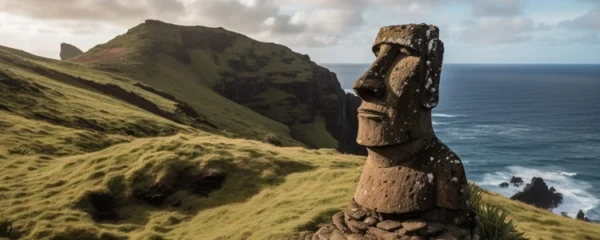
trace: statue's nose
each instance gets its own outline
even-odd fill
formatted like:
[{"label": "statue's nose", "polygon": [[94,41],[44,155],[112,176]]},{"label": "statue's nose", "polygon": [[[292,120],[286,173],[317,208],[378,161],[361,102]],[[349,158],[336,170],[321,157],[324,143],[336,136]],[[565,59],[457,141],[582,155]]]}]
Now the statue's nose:
[{"label": "statue's nose", "polygon": [[383,76],[381,76],[378,74],[370,73],[372,72],[368,71],[362,77],[355,82],[353,88],[358,96],[364,101],[372,101],[377,99],[381,99],[385,93],[385,88]]},{"label": "statue's nose", "polygon": [[354,83],[353,88],[358,96],[364,101],[371,101],[375,100],[380,99],[385,95],[386,88],[384,83],[385,75],[388,69],[395,58],[395,54],[390,45],[382,45],[379,50],[377,58],[365,73]]}]

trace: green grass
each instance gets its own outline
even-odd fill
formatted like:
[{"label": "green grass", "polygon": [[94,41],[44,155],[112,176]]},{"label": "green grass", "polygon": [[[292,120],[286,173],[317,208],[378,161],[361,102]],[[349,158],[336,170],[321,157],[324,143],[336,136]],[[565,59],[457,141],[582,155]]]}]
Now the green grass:
[{"label": "green grass", "polygon": [[[198,133],[190,135],[183,134],[167,137],[136,139],[95,152],[54,158],[50,160],[37,160],[39,156],[12,156],[1,161],[17,168],[2,167],[1,197],[9,200],[0,202],[0,214],[13,222],[15,234],[20,234],[23,239],[57,239],[61,236],[70,237],[87,235],[92,239],[100,239],[104,236],[127,239],[149,239],[153,237],[170,239],[286,239],[306,230],[314,230],[322,223],[329,223],[331,214],[343,208],[352,196],[364,161],[363,157],[339,154],[332,150],[309,150],[301,148],[282,148],[259,142]],[[600,225],[565,218],[488,192],[482,192],[483,202],[500,207],[527,237],[533,239],[599,239]],[[221,189],[205,197],[197,196],[185,190],[175,193],[172,197],[182,202],[178,207],[165,206],[157,207],[131,197],[132,189],[143,187],[156,182],[168,183],[178,171],[192,165],[199,171],[217,168],[227,173],[227,177]],[[120,220],[113,222],[96,222],[92,219],[89,208],[85,208],[85,196],[91,192],[109,192],[118,199]],[[554,237],[560,233],[562,238]]]},{"label": "green grass", "polygon": [[299,124],[292,126],[292,132],[294,133],[294,137],[306,143],[310,146],[314,147],[337,148],[339,143],[325,130],[325,120],[321,117],[317,117],[312,123],[306,124]]},{"label": "green grass", "polygon": [[[198,79],[199,84],[171,86],[173,91],[193,90],[176,96],[198,100],[193,107],[202,115],[219,126],[218,130],[204,125],[191,127],[189,117],[177,111],[176,101],[159,93],[138,88],[136,78],[90,69],[81,64],[61,62],[34,56],[18,50],[0,47],[0,200],[0,239],[277,239],[289,239],[306,231],[312,231],[329,222],[332,214],[342,209],[352,197],[364,163],[364,157],[341,154],[332,149],[308,150],[292,138],[288,127],[220,96],[204,85],[211,84]],[[571,219],[484,191],[481,200],[486,206],[498,207],[490,213],[505,212],[507,216],[488,214],[497,223],[512,220],[525,237],[532,239],[600,239],[600,225]],[[316,117],[312,122],[292,125],[292,134],[307,145],[335,147],[338,143],[324,131],[325,125],[323,118]],[[82,82],[77,77],[99,84],[112,84],[127,93],[152,102],[161,111],[173,114],[179,123],[150,112],[128,101],[103,93],[93,84]],[[195,193],[195,189],[185,179],[215,170],[226,172],[226,178],[221,187],[207,196]],[[196,76],[200,70],[180,69],[174,72],[164,68],[161,77],[149,80],[152,86],[175,85],[171,78]],[[171,189],[159,207],[139,197],[139,191]],[[95,204],[98,199],[107,204],[113,204],[116,221],[99,221],[101,212]],[[198,51],[193,61],[211,61],[206,52]],[[297,59],[276,67],[296,69]],[[99,53],[115,44],[110,42],[90,51]],[[142,49],[147,42],[137,42],[126,52]],[[176,69],[172,60],[166,57],[156,60]],[[131,35],[123,35],[115,41],[134,41]],[[333,97],[324,94],[323,101],[336,102]],[[281,142],[286,148],[263,142]],[[257,50],[257,54],[274,54],[265,50]],[[205,77],[210,78],[215,72],[207,71]],[[14,228],[8,233],[8,224]]]}]

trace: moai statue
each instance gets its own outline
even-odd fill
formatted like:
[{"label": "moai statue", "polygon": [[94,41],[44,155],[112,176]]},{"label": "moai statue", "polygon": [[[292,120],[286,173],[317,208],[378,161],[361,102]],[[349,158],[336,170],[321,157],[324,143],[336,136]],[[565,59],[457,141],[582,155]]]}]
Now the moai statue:
[{"label": "moai statue", "polygon": [[468,182],[460,158],[437,138],[432,127],[431,110],[437,106],[439,98],[439,86],[444,48],[437,27],[423,23],[381,27],[372,49],[377,58],[364,75],[354,83],[354,90],[363,101],[358,110],[359,125],[357,143],[368,148],[368,157],[354,196],[347,209],[333,216],[333,223],[320,229],[311,239],[478,239],[476,232],[476,217],[470,210]]}]

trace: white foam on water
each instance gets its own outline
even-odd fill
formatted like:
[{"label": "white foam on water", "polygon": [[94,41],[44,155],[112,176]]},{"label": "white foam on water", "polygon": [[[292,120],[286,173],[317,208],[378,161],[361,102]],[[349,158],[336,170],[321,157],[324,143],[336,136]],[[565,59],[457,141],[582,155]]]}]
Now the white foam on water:
[{"label": "white foam on water", "polygon": [[435,125],[448,125],[448,123],[440,122],[432,121],[432,124]]},{"label": "white foam on water", "polygon": [[578,173],[566,172],[560,172],[561,175],[572,177],[572,176],[576,176],[577,174]]},{"label": "white foam on water", "polygon": [[[600,200],[588,192],[593,186],[587,182],[571,178],[578,173],[575,173],[562,171],[559,169],[546,171],[518,166],[509,166],[505,171],[501,171],[485,174],[482,181],[478,183],[483,187],[508,197],[510,197],[519,191],[523,189],[524,185],[530,182],[532,177],[542,177],[549,187],[554,187],[558,192],[563,194],[563,203],[556,208],[552,210],[555,214],[560,214],[565,211],[570,217],[574,217],[580,209],[585,213],[589,210],[600,206]],[[525,183],[519,187],[515,187],[511,184],[508,188],[500,188],[499,184],[505,182],[509,182],[512,176],[522,177]],[[598,220],[599,216],[595,216],[589,215],[590,219]]]},{"label": "white foam on water", "polygon": [[444,129],[451,136],[455,137],[459,139],[473,139],[481,137],[486,138],[492,136],[508,136],[512,138],[521,138],[530,136],[527,132],[531,131],[530,127],[523,125],[476,125],[469,128],[464,128],[460,127],[454,128],[448,128]]},{"label": "white foam on water", "polygon": [[435,113],[431,115],[434,117],[441,117],[450,118],[461,117],[465,117],[465,115],[455,115],[447,114],[439,113]]}]

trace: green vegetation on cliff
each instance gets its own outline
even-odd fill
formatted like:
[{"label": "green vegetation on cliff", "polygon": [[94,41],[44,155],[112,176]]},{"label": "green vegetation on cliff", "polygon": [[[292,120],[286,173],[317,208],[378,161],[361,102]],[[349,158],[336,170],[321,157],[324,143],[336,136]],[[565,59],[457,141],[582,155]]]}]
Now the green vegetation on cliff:
[{"label": "green vegetation on cliff", "polygon": [[[296,145],[288,139],[293,138],[310,147],[332,147],[355,153],[364,152],[363,148],[344,139],[355,138],[355,128],[348,119],[344,106],[346,96],[334,74],[310,61],[308,56],[296,53],[284,46],[271,43],[258,42],[243,35],[220,28],[212,28],[197,26],[180,26],[153,20],[147,21],[108,42],[97,46],[70,61],[84,64],[97,69],[123,74],[170,94],[187,103],[196,111],[218,126],[241,137],[263,140],[269,132],[282,137],[286,145]],[[318,137],[307,132],[297,133],[298,129],[305,129],[310,126],[309,132],[320,132]],[[323,142],[321,136],[328,140]]]}]

